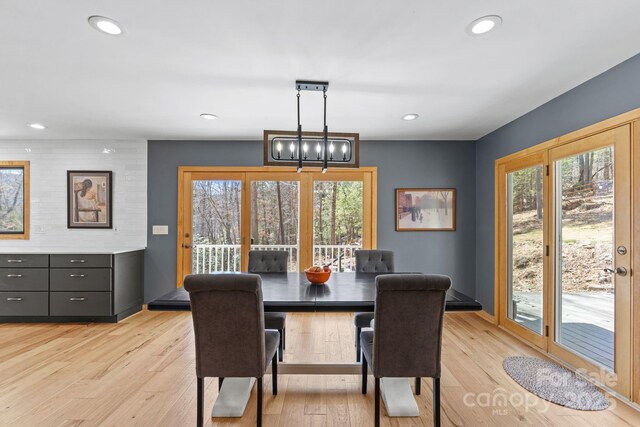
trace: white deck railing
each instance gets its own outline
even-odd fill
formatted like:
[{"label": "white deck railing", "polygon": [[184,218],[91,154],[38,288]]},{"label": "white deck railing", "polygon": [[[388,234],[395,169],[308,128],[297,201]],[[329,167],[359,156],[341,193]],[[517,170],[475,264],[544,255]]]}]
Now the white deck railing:
[{"label": "white deck railing", "polygon": [[[193,274],[200,274],[226,271],[231,272],[240,272],[241,245],[210,245],[198,244],[193,246],[192,254]],[[331,264],[334,271],[355,271],[355,250],[359,249],[360,245],[314,245],[313,265],[322,265]],[[252,245],[250,249],[261,250],[280,250],[287,251],[289,255],[288,263],[290,271],[298,271],[298,245]]]}]

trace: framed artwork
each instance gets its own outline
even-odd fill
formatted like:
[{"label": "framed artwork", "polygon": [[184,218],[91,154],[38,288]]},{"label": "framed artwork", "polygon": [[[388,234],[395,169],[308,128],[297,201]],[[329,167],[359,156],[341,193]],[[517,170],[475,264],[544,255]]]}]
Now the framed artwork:
[{"label": "framed artwork", "polygon": [[456,227],[456,188],[398,188],[396,191],[396,231],[455,231]]},{"label": "framed artwork", "polygon": [[97,228],[112,229],[112,171],[67,171],[67,210],[68,228]]},{"label": "framed artwork", "polygon": [[5,239],[21,239],[25,240],[29,239],[30,200],[29,193],[29,169],[30,165],[29,161],[0,161],[0,240]]}]

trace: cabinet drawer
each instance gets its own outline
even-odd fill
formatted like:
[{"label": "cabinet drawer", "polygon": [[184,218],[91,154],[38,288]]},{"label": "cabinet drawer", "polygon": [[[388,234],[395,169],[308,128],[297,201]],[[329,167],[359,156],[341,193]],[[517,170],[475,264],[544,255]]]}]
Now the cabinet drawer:
[{"label": "cabinet drawer", "polygon": [[19,268],[47,268],[49,265],[49,255],[44,254],[0,254],[0,267]]},{"label": "cabinet drawer", "polygon": [[0,268],[0,291],[49,291],[49,270],[46,268]]},{"label": "cabinet drawer", "polygon": [[50,316],[110,316],[112,312],[111,306],[112,294],[109,292],[50,292]]},{"label": "cabinet drawer", "polygon": [[49,292],[0,292],[0,316],[48,316],[49,301]]},{"label": "cabinet drawer", "polygon": [[75,254],[55,254],[57,255],[52,255],[50,260],[52,268],[90,268],[103,267],[108,268],[112,266],[112,255],[93,254],[89,255]]},{"label": "cabinet drawer", "polygon": [[79,268],[75,269],[50,269],[50,291],[111,291],[111,269],[103,268]]}]

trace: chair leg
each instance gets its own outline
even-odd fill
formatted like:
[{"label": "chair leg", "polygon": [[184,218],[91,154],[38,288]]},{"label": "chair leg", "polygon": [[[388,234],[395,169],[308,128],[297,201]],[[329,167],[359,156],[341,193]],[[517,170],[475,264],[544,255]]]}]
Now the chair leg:
[{"label": "chair leg", "polygon": [[263,383],[262,378],[257,378],[257,427],[261,427],[262,425],[262,409],[263,403],[262,405],[263,397]]},{"label": "chair leg", "polygon": [[222,387],[224,379],[224,377],[219,377],[218,380],[218,391],[220,391]]},{"label": "chair leg", "polygon": [[356,361],[360,363],[361,351],[360,338],[361,328],[357,327],[356,330]]},{"label": "chair leg", "polygon": [[284,351],[286,348],[286,328],[283,328],[282,331],[281,335],[282,343],[282,347]]},{"label": "chair leg", "polygon": [[203,406],[204,394],[204,389],[203,378],[198,377],[197,380],[197,427],[203,427],[203,420],[204,410]]},{"label": "chair leg", "polygon": [[433,409],[434,423],[434,427],[440,427],[440,378],[433,378]]},{"label": "chair leg", "polygon": [[368,364],[365,356],[363,354],[361,358],[362,362],[361,361],[362,369],[362,387],[361,385],[362,394],[367,394],[367,386]]},{"label": "chair leg", "polygon": [[278,358],[275,354],[272,360],[272,392],[275,397],[278,393],[277,384],[278,362]]},{"label": "chair leg", "polygon": [[375,402],[374,406],[375,410],[374,415],[374,423],[375,427],[379,427],[380,425],[380,378],[375,377],[375,391],[374,400]]},{"label": "chair leg", "polygon": [[420,377],[416,377],[415,380],[415,393],[416,395],[420,395],[421,393],[421,379]]},{"label": "chair leg", "polygon": [[283,330],[278,330],[280,334],[280,337],[278,349],[278,355],[279,361],[283,361],[284,342],[283,335]]}]

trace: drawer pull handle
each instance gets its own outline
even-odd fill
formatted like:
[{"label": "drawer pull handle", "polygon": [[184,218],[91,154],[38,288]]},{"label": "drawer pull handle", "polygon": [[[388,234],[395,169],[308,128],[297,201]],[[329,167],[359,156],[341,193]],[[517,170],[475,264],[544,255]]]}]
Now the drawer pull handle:
[{"label": "drawer pull handle", "polygon": [[70,274],[70,277],[73,278],[84,278],[85,276],[85,274]]},{"label": "drawer pull handle", "polygon": [[19,297],[9,297],[8,296],[7,301],[22,301],[23,298]]},{"label": "drawer pull handle", "polygon": [[6,261],[9,263],[21,263],[24,261],[21,259],[10,259]]},{"label": "drawer pull handle", "polygon": [[20,278],[24,276],[21,274],[8,274],[7,277],[10,278]]},{"label": "drawer pull handle", "polygon": [[68,299],[71,301],[85,301],[85,298],[84,297],[76,298],[78,297],[73,297]]},{"label": "drawer pull handle", "polygon": [[72,259],[68,262],[73,263],[84,263],[87,262],[83,259]]}]

